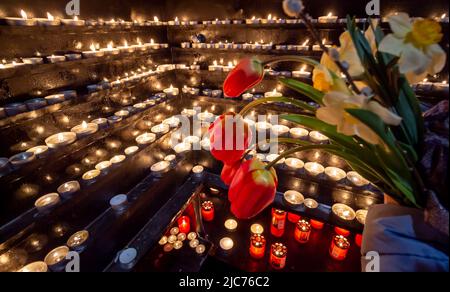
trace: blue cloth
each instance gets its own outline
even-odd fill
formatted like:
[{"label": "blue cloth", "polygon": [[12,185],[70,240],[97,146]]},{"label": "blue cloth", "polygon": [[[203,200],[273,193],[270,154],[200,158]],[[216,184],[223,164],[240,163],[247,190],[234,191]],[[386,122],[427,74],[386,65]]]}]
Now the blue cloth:
[{"label": "blue cloth", "polygon": [[449,272],[449,263],[448,254],[449,244],[448,237],[434,229],[424,221],[424,215],[422,210],[415,209],[394,205],[375,205],[370,208],[367,216],[366,221],[361,250],[362,256],[361,260],[363,272],[369,262],[365,257],[368,252],[375,251],[380,255],[380,272]]}]

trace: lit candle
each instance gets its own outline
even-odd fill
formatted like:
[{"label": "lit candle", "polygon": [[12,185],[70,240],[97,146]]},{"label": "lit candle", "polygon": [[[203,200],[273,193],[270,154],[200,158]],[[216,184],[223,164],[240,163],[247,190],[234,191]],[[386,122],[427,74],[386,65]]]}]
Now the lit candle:
[{"label": "lit candle", "polygon": [[184,144],[185,143],[188,143],[192,145],[192,144],[196,144],[200,143],[200,137],[196,136],[188,136],[183,139]]},{"label": "lit candle", "polygon": [[168,25],[172,25],[170,26],[176,25],[180,25],[180,21],[179,21],[178,17],[174,17],[176,18],[173,20],[168,21]]},{"label": "lit candle", "polygon": [[28,18],[28,17],[27,13],[23,10],[21,10],[20,15],[21,13],[21,17],[20,18],[16,17],[6,17],[5,20],[8,25],[17,26],[32,26],[36,25],[36,21],[37,20]]},{"label": "lit candle", "polygon": [[250,239],[250,247],[249,251],[252,258],[256,259],[260,259],[264,257],[265,249],[266,245],[266,241],[263,235],[253,234]]},{"label": "lit candle", "polygon": [[365,225],[366,219],[368,212],[368,210],[361,209],[356,211],[356,218],[358,222],[364,225]]},{"label": "lit candle", "polygon": [[58,193],[52,193],[45,195],[36,200],[35,205],[35,206],[40,213],[44,213],[48,211],[55,206],[60,202],[60,198]]},{"label": "lit candle", "polygon": [[178,144],[173,148],[176,153],[179,154],[189,151],[192,149],[192,144],[190,143],[183,142]]},{"label": "lit candle", "polygon": [[358,173],[354,171],[351,171],[347,173],[347,179],[354,185],[360,187],[368,185],[370,182],[364,178]]},{"label": "lit candle", "polygon": [[225,237],[221,239],[219,244],[222,249],[222,250],[227,251],[231,250],[234,246],[234,243],[232,239],[228,237]]},{"label": "lit candle", "polygon": [[284,193],[283,197],[285,201],[288,205],[294,206],[298,206],[304,203],[304,197],[301,193],[294,190],[289,190]]},{"label": "lit candle", "polygon": [[283,96],[282,93],[278,92],[275,88],[274,90],[270,92],[267,92],[263,95],[267,98],[268,97],[281,97]]},{"label": "lit candle", "polygon": [[156,139],[156,135],[152,133],[145,133],[140,135],[135,139],[135,140],[137,144],[141,146],[146,145],[147,145],[154,142]]},{"label": "lit candle", "polygon": [[[266,156],[265,159],[267,162],[271,162],[278,158],[279,156],[279,154],[270,154]],[[283,164],[285,160],[283,157],[282,159],[278,160],[276,164],[276,165],[281,164]]]},{"label": "lit candle", "polygon": [[48,62],[53,64],[54,63],[58,63],[63,62],[67,59],[66,58],[65,56],[54,55],[50,55],[52,56],[47,56],[46,58]]},{"label": "lit candle", "polygon": [[337,235],[333,237],[330,248],[329,253],[331,257],[337,260],[341,261],[345,259],[347,255],[350,245],[349,241],[344,237],[340,235]]},{"label": "lit candle", "polygon": [[48,147],[54,149],[69,145],[76,141],[77,137],[76,133],[72,132],[62,132],[64,133],[59,133],[51,136],[46,139],[45,142]]},{"label": "lit candle", "polygon": [[193,117],[197,112],[193,109],[182,109],[184,110],[180,113],[184,116],[189,117]]},{"label": "lit candle", "polygon": [[302,243],[307,243],[309,240],[310,235],[311,231],[311,226],[309,222],[305,220],[299,220],[296,225],[294,236],[297,242]]},{"label": "lit candle", "polygon": [[287,215],[285,211],[273,208],[272,211],[271,234],[276,237],[282,237],[284,233],[285,229],[286,217]]},{"label": "lit candle", "polygon": [[193,167],[192,172],[194,175],[194,176],[198,177],[202,177],[202,176],[204,172],[204,167],[200,165],[196,165],[198,166]]},{"label": "lit candle", "polygon": [[20,269],[18,272],[23,272],[40,273],[45,273],[48,271],[48,267],[46,263],[41,261],[37,261],[29,264]]},{"label": "lit candle", "polygon": [[161,175],[166,172],[170,169],[170,162],[164,160],[159,162],[158,162],[154,164],[151,166],[151,170],[154,174],[159,175]]},{"label": "lit candle", "polygon": [[190,240],[189,245],[190,247],[194,249],[198,247],[200,243],[199,240],[194,238],[195,239]]},{"label": "lit candle", "polygon": [[136,153],[139,149],[139,147],[137,146],[131,146],[127,148],[124,151],[125,155],[130,156]]},{"label": "lit candle", "polygon": [[97,49],[96,45],[92,43],[89,48],[90,48],[90,51],[83,51],[82,54],[84,58],[87,58],[100,57],[104,56],[105,52],[106,51],[98,50]]},{"label": "lit candle", "polygon": [[121,163],[126,159],[126,156],[124,155],[117,155],[113,157],[110,160],[110,161],[113,165]]},{"label": "lit candle", "polygon": [[344,204],[339,203],[332,205],[332,210],[335,215],[341,219],[347,221],[351,221],[355,219],[356,215],[355,211],[350,207]]},{"label": "lit candle", "polygon": [[163,92],[167,94],[169,96],[175,96],[179,95],[179,88],[174,88],[171,84],[170,87],[163,90]]},{"label": "lit candle", "polygon": [[[308,39],[307,39],[300,45],[296,46],[296,49],[299,51],[309,51],[310,47],[309,44],[310,40]],[[306,67],[305,65],[304,67]],[[308,75],[307,77],[309,77]]]},{"label": "lit candle", "polygon": [[329,12],[328,15],[319,17],[318,20],[319,23],[336,23],[338,18],[338,17],[333,15],[332,12]]},{"label": "lit candle", "polygon": [[305,169],[308,174],[314,177],[315,177],[323,173],[325,169],[322,165],[316,162],[307,162],[304,166]]},{"label": "lit candle", "polygon": [[66,98],[65,98],[64,94],[53,94],[55,95],[50,95],[45,97],[44,99],[46,100],[48,105],[51,105],[59,103],[64,102]]},{"label": "lit candle", "polygon": [[292,138],[299,139],[304,139],[309,136],[309,131],[303,128],[291,128],[290,131],[290,135]]},{"label": "lit candle", "polygon": [[255,17],[254,15],[251,19],[246,19],[246,24],[258,24],[262,21],[260,19]]},{"label": "lit candle", "polygon": [[26,64],[33,65],[42,64],[44,60],[42,57],[32,57],[28,58],[22,58],[22,62]]},{"label": "lit candle", "polygon": [[82,230],[73,234],[68,240],[66,244],[72,250],[74,250],[80,252],[84,249],[87,241],[88,241],[89,237],[89,232],[86,230]]},{"label": "lit candle", "polygon": [[79,138],[94,134],[95,133],[98,131],[98,124],[94,123],[87,123],[84,121],[83,120],[82,124],[76,126],[71,129],[71,132],[74,132],[77,136]]},{"label": "lit candle", "polygon": [[253,94],[249,93],[246,93],[242,95],[242,99],[245,101],[249,101],[253,100]]},{"label": "lit candle", "polygon": [[210,201],[206,201],[202,203],[202,208],[201,212],[203,220],[209,222],[214,220],[214,204]]},{"label": "lit candle", "polygon": [[306,69],[306,65],[304,66],[298,71],[294,71],[292,72],[292,76],[296,78],[309,78],[311,76],[311,72],[307,71]]},{"label": "lit candle", "polygon": [[214,114],[207,111],[200,113],[197,116],[197,117],[200,121],[207,122],[213,122],[215,118],[215,116]]},{"label": "lit candle", "polygon": [[177,128],[180,123],[181,122],[179,118],[175,117],[170,117],[172,118],[165,119],[162,123],[167,125],[172,128]]},{"label": "lit candle", "polygon": [[226,220],[224,224],[225,228],[229,231],[235,231],[237,229],[238,225],[237,221],[233,219],[230,219]]},{"label": "lit candle", "polygon": [[88,183],[92,183],[100,176],[101,172],[99,170],[95,169],[96,170],[91,170],[83,174],[82,178],[84,182]]},{"label": "lit candle", "polygon": [[304,204],[306,208],[310,209],[314,209],[318,208],[319,204],[317,201],[311,198],[307,198],[306,200],[305,198]]},{"label": "lit candle", "polygon": [[74,194],[80,190],[80,185],[78,181],[70,181],[63,184],[58,187],[57,192],[63,197],[69,197]]},{"label": "lit candle", "polygon": [[36,159],[36,157],[34,153],[30,152],[23,152],[10,157],[9,162],[14,166],[20,166],[28,163]]},{"label": "lit candle", "polygon": [[170,131],[170,126],[166,124],[162,123],[152,127],[151,130],[151,132],[157,135],[161,135],[165,134]]},{"label": "lit candle", "polygon": [[259,235],[263,234],[264,230],[264,227],[261,225],[256,223],[251,225],[250,230],[252,235]]},{"label": "lit candle", "polygon": [[126,209],[128,205],[128,199],[127,195],[123,194],[119,194],[121,195],[117,195],[110,199],[109,203],[111,207],[114,211],[120,212]]},{"label": "lit candle", "polygon": [[44,260],[44,261],[50,269],[50,270],[54,271],[58,271],[60,268],[58,264],[59,264],[65,261],[66,257],[69,252],[69,248],[66,246],[61,246],[54,249],[47,254]]},{"label": "lit candle", "polygon": [[271,247],[270,263],[273,268],[278,270],[284,268],[286,264],[287,252],[287,247],[281,243],[273,243]]},{"label": "lit candle", "polygon": [[61,23],[64,25],[77,26],[84,26],[85,24],[85,20],[81,20],[77,17],[79,16],[74,16],[74,18],[72,19],[61,19]]},{"label": "lit candle", "polygon": [[304,162],[301,160],[297,158],[286,158],[284,162],[288,169],[292,171],[296,171],[304,167]]},{"label": "lit candle", "polygon": [[310,140],[315,143],[323,143],[328,142],[328,137],[316,131],[311,131],[309,134]]},{"label": "lit candle", "polygon": [[209,65],[208,68],[209,71],[221,71],[223,70],[223,66],[222,65],[218,65],[218,64],[217,60],[214,60],[213,63],[213,65]]},{"label": "lit candle", "polygon": [[202,254],[206,251],[206,249],[205,245],[201,244],[197,246],[195,250],[197,254],[201,255]]},{"label": "lit candle", "polygon": [[36,146],[31,148],[26,151],[28,152],[32,152],[37,158],[41,158],[45,156],[48,152],[49,147],[44,145],[39,145],[41,146]]},{"label": "lit candle", "polygon": [[287,137],[289,133],[290,129],[289,127],[282,125],[276,125],[272,126],[271,130],[274,135],[278,137]]},{"label": "lit candle", "polygon": [[189,233],[191,228],[190,223],[190,218],[186,216],[182,216],[177,220],[178,226],[178,227],[181,233],[185,233],[185,234]]},{"label": "lit candle", "polygon": [[136,48],[133,46],[129,46],[127,41],[126,40],[123,42],[123,46],[118,47],[118,49],[119,49],[121,53],[130,54],[134,52]]},{"label": "lit candle", "polygon": [[99,163],[95,166],[95,170],[96,169],[102,172],[106,172],[112,165],[113,164],[109,161],[103,161]]},{"label": "lit candle", "polygon": [[120,50],[116,48],[114,48],[114,44],[113,42],[109,42],[106,48],[102,48],[101,51],[103,51],[105,55],[118,55],[120,52]]},{"label": "lit candle", "polygon": [[336,182],[339,181],[340,181],[346,177],[346,172],[339,168],[335,167],[326,167],[324,172],[325,172],[326,177],[331,180]]}]

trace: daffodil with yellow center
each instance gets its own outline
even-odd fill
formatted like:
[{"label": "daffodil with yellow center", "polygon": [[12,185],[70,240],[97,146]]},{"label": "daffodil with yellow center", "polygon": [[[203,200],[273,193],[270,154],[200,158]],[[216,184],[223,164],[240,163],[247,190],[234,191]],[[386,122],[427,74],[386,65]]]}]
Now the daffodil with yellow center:
[{"label": "daffodil with yellow center", "polygon": [[363,95],[351,95],[340,92],[333,91],[325,95],[323,99],[324,106],[318,109],[316,113],[316,117],[328,124],[337,126],[337,130],[338,132],[348,136],[357,136],[369,143],[374,144],[380,144],[381,141],[378,135],[366,125],[350,114],[345,110],[350,109],[364,109],[372,112],[379,116],[384,123],[388,125],[399,125],[402,120],[401,118],[384,107],[377,102],[369,99],[369,98]]},{"label": "daffodil with yellow center", "polygon": [[388,18],[392,33],[387,35],[380,44],[379,49],[381,51],[399,57],[398,65],[400,73],[404,74],[410,83],[416,83],[422,80],[428,75],[434,75],[440,72],[444,67],[446,63],[446,54],[439,44],[443,36],[440,24],[433,20],[425,19],[419,19],[412,22],[407,13],[399,13]]}]

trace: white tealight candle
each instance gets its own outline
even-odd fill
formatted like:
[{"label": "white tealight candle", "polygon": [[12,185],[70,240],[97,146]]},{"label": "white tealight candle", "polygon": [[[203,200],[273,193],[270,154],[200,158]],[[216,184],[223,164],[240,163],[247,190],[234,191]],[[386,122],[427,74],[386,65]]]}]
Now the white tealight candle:
[{"label": "white tealight candle", "polygon": [[6,17],[5,20],[8,25],[17,26],[32,26],[36,25],[36,21],[37,20],[28,18],[28,17],[27,13],[23,10],[21,10],[21,16],[20,18],[16,17]]},{"label": "white tealight candle", "polygon": [[350,207],[344,204],[337,203],[332,206],[332,209],[333,213],[341,219],[347,221],[351,221],[355,219],[356,215],[355,211]]},{"label": "white tealight candle", "polygon": [[204,253],[206,250],[206,249],[205,245],[201,244],[199,244],[195,249],[196,253],[200,255]]},{"label": "white tealight candle", "polygon": [[286,126],[282,125],[275,125],[273,126],[272,126],[271,130],[274,135],[279,137],[283,137],[287,136],[290,130],[290,128]]},{"label": "white tealight candle", "polygon": [[64,133],[59,133],[51,136],[46,139],[45,142],[48,147],[54,149],[69,145],[76,141],[77,137],[76,133],[70,132],[62,132]]},{"label": "white tealight candle", "polygon": [[67,255],[69,252],[69,248],[66,246],[61,246],[54,249],[47,254],[44,260],[44,261],[51,270],[53,270],[56,265],[65,260]]},{"label": "white tealight candle", "polygon": [[84,26],[85,24],[85,20],[81,20],[76,16],[75,15],[73,19],[61,19],[61,23],[65,25],[74,26]]},{"label": "white tealight candle", "polygon": [[223,70],[223,66],[222,65],[218,65],[217,61],[215,61],[217,60],[213,61],[213,65],[209,65],[208,68],[209,71],[221,71]]},{"label": "white tealight candle", "polygon": [[167,94],[169,96],[175,96],[179,95],[179,88],[174,88],[171,84],[170,87],[163,90],[163,92]]},{"label": "white tealight candle", "polygon": [[257,18],[254,16],[250,19],[246,19],[246,24],[257,24],[261,23],[261,19]]},{"label": "white tealight candle", "polygon": [[22,62],[26,64],[33,65],[42,64],[43,62],[43,58],[39,57],[31,57],[29,58],[22,58]]},{"label": "white tealight candle", "polygon": [[361,209],[356,211],[356,218],[358,222],[364,225],[365,225],[366,219],[368,212],[368,210]]},{"label": "white tealight candle", "polygon": [[194,175],[198,177],[203,175],[204,169],[204,167],[200,165],[195,165],[197,166],[193,167],[192,172]]},{"label": "white tealight candle", "polygon": [[329,141],[328,137],[316,131],[311,131],[309,134],[310,140],[315,143],[324,143]]},{"label": "white tealight candle", "polygon": [[321,164],[314,162],[309,162],[304,165],[304,167],[305,169],[308,174],[315,177],[323,173],[325,169],[324,168]]},{"label": "white tealight candle", "polygon": [[[270,154],[266,156],[265,159],[267,162],[271,162],[278,158],[279,156],[279,154]],[[276,164],[280,164],[284,163],[285,159],[283,158],[279,160]]]},{"label": "white tealight candle", "polygon": [[309,78],[311,76],[311,72],[310,72],[306,70],[306,66],[304,66],[298,71],[294,71],[292,72],[292,76],[296,78]]},{"label": "white tealight candle", "polygon": [[176,153],[178,154],[186,152],[191,150],[192,148],[192,144],[190,143],[183,142],[178,144],[173,148]]},{"label": "white tealight candle", "polygon": [[109,161],[103,161],[99,163],[95,166],[95,170],[96,169],[102,172],[106,172],[112,165],[113,164]]},{"label": "white tealight candle", "polygon": [[159,162],[158,162],[152,165],[151,167],[151,171],[156,174],[161,174],[168,171],[170,167],[170,162],[164,160]]},{"label": "white tealight candle", "polygon": [[267,92],[263,95],[267,98],[268,97],[281,97],[283,96],[282,93],[278,92],[275,88],[274,90],[270,92]]},{"label": "white tealight candle", "polygon": [[39,145],[41,146],[36,146],[31,148],[26,151],[34,153],[37,158],[41,158],[45,156],[48,152],[49,147],[44,145]]},{"label": "white tealight candle", "polygon": [[138,136],[135,140],[137,144],[143,146],[143,145],[147,145],[154,142],[156,139],[156,135],[152,133],[145,133],[143,134]]},{"label": "white tealight candle", "polygon": [[66,58],[65,56],[54,55],[50,55],[52,56],[47,56],[46,58],[48,62],[53,64],[54,63],[58,63],[63,62],[67,59]]},{"label": "white tealight candle", "polygon": [[127,148],[124,151],[124,153],[128,156],[135,154],[139,149],[139,147],[137,146],[131,146]]},{"label": "white tealight candle", "polygon": [[105,51],[103,50],[98,50],[95,44],[91,44],[90,47],[90,51],[83,51],[82,54],[84,58],[88,58],[101,57],[105,55]]},{"label": "white tealight candle", "polygon": [[347,179],[354,185],[360,187],[368,185],[370,182],[363,177],[358,173],[354,171],[351,171],[347,173]]},{"label": "white tealight candle", "polygon": [[346,172],[339,168],[335,167],[326,167],[324,172],[325,172],[326,177],[331,180],[336,182],[339,181],[340,181],[346,177]]},{"label": "white tealight candle", "polygon": [[130,112],[126,110],[119,110],[121,111],[117,111],[114,115],[118,117],[123,118],[129,116]]},{"label": "white tealight candle", "polygon": [[318,208],[319,204],[317,201],[311,198],[307,198],[306,200],[305,198],[304,204],[307,208],[311,209],[315,209]]},{"label": "white tealight candle", "polygon": [[338,18],[338,16],[334,16],[331,11],[330,13],[329,11],[328,15],[319,17],[318,20],[319,23],[336,23]]},{"label": "white tealight candle", "polygon": [[304,167],[304,162],[301,160],[297,158],[294,158],[290,157],[292,158],[287,158],[284,162],[288,168],[290,170],[291,170],[295,171],[300,169]]},{"label": "white tealight candle", "polygon": [[45,273],[48,271],[48,267],[46,263],[41,261],[37,261],[29,264],[20,269],[18,272],[23,272],[28,273],[26,272],[33,273]]},{"label": "white tealight candle", "polygon": [[252,224],[250,228],[251,233],[254,234],[260,235],[263,234],[264,230],[263,226],[259,224],[255,224],[257,223],[253,224]]},{"label": "white tealight candle", "polygon": [[224,251],[228,251],[232,249],[234,247],[234,243],[232,239],[228,237],[225,237],[220,240],[220,246]]},{"label": "white tealight candle", "polygon": [[284,193],[284,199],[289,205],[296,206],[303,204],[304,200],[304,196],[300,193],[294,190],[289,190]]},{"label": "white tealight candle", "polygon": [[197,116],[197,118],[201,121],[207,122],[211,122],[214,121],[215,117],[216,116],[212,113],[205,111],[206,112],[199,113]]},{"label": "white tealight candle", "polygon": [[95,169],[96,170],[91,170],[83,174],[82,178],[84,182],[89,183],[91,183],[95,181],[101,173],[99,170]]},{"label": "white tealight candle", "polygon": [[181,122],[179,118],[175,117],[171,117],[169,118],[164,120],[162,123],[169,126],[169,127],[174,128],[178,127],[178,126],[180,123]]},{"label": "white tealight candle", "polygon": [[95,133],[98,131],[98,124],[94,123],[87,123],[84,121],[83,120],[82,124],[76,126],[71,129],[71,132],[74,132],[77,136],[79,138],[94,134]]},{"label": "white tealight candle", "polygon": [[117,155],[113,157],[110,160],[110,161],[113,165],[116,164],[122,163],[126,158],[126,156],[124,155]]},{"label": "white tealight candle", "polygon": [[291,137],[295,139],[303,139],[309,136],[309,131],[303,128],[291,128],[289,132]]},{"label": "white tealight candle", "polygon": [[163,124],[159,124],[151,128],[151,132],[157,135],[161,135],[165,134],[170,131],[170,126],[166,124],[162,123]]},{"label": "white tealight candle", "polygon": [[202,149],[206,151],[210,151],[210,139],[206,138],[205,138],[201,140],[200,145]]},{"label": "white tealight candle", "polygon": [[253,100],[253,94],[249,93],[246,93],[242,95],[242,99],[245,101],[248,101]]},{"label": "white tealight candle", "polygon": [[112,209],[119,212],[122,211],[127,208],[128,203],[128,199],[127,195],[123,194],[119,194],[121,195],[117,195],[110,199],[109,203]]},{"label": "white tealight candle", "polygon": [[184,110],[180,113],[184,116],[189,117],[194,117],[192,116],[196,115],[197,112],[193,109],[182,109]]},{"label": "white tealight candle", "polygon": [[84,249],[85,245],[89,238],[89,232],[86,230],[82,230],[73,234],[67,241],[67,246],[72,250],[74,250],[80,252]]},{"label": "white tealight candle", "polygon": [[200,143],[200,137],[196,136],[188,136],[182,140],[184,141],[182,142],[192,144],[196,144]]},{"label": "white tealight candle", "polygon": [[165,156],[164,160],[170,162],[174,161],[176,159],[176,155],[172,154]]},{"label": "white tealight candle", "polygon": [[237,229],[238,225],[237,221],[234,219],[230,219],[226,220],[224,224],[225,228],[229,231],[235,231]]},{"label": "white tealight candle", "polygon": [[35,205],[36,209],[37,207],[38,212],[45,212],[57,205],[60,201],[60,198],[58,193],[52,193],[45,195],[36,200]]},{"label": "white tealight candle", "polygon": [[69,197],[80,190],[80,185],[78,181],[70,181],[63,184],[58,187],[57,192],[63,197]]}]

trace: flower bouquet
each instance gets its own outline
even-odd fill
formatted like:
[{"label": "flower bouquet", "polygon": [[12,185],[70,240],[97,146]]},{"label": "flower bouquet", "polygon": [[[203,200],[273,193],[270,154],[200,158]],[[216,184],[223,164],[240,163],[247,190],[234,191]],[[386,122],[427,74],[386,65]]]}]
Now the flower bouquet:
[{"label": "flower bouquet", "polygon": [[[379,190],[388,195],[401,205],[424,209],[431,189],[419,164],[424,154],[425,125],[418,99],[410,85],[421,80],[426,76],[440,72],[446,64],[446,54],[439,45],[443,36],[440,25],[436,21],[425,19],[411,20],[407,14],[399,13],[388,18],[392,33],[386,35],[375,20],[368,20],[366,32],[358,28],[354,20],[348,16],[346,31],[339,37],[340,47],[325,47],[322,43],[300,0],[285,0],[282,7],[289,16],[300,17],[324,52],[320,61],[299,56],[283,56],[263,62],[254,57],[242,60],[229,74],[223,86],[225,95],[229,97],[237,97],[254,87],[263,80],[265,67],[280,62],[298,62],[313,66],[313,86],[287,77],[278,81],[312,100],[317,106],[294,98],[278,97],[262,98],[247,105],[239,114],[225,113],[210,127],[211,153],[225,164],[222,174],[223,181],[230,185],[229,196],[233,213],[239,218],[251,218],[271,204],[275,196],[278,180],[273,166],[281,159],[300,151],[319,149],[341,157],[356,171],[375,185]],[[280,139],[279,143],[288,143],[296,145],[267,165],[256,158],[247,161],[243,159],[251,139],[248,128],[242,118],[252,109],[262,103],[289,103],[303,110],[306,114],[285,114],[280,118],[323,133],[330,139],[330,144],[318,145],[298,139]],[[228,142],[232,147],[224,147]]]}]

